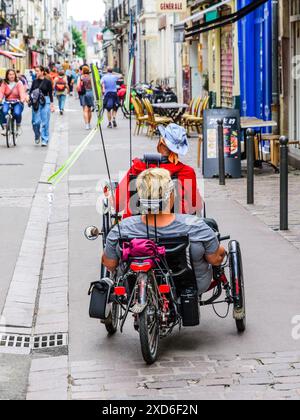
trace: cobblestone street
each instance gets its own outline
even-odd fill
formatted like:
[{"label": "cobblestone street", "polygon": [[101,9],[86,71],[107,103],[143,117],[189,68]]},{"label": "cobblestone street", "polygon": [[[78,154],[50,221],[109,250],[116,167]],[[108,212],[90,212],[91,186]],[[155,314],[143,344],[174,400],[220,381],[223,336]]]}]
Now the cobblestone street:
[{"label": "cobblestone street", "polygon": [[[106,179],[103,155],[98,138],[93,141],[65,180],[53,190],[44,182],[66,159],[85,136],[78,104],[73,99],[68,102],[66,115],[62,118],[56,115],[53,120],[52,141],[47,152],[33,146],[29,124],[25,125],[22,142],[16,150],[8,151],[1,145],[0,168],[0,192],[1,234],[3,276],[0,285],[0,308],[2,315],[0,325],[0,399],[110,400],[121,399],[165,400],[244,399],[300,399],[300,359],[299,342],[292,336],[294,316],[300,315],[299,301],[300,289],[298,282],[300,239],[300,191],[299,172],[290,170],[290,214],[291,230],[284,234],[278,232],[279,220],[279,177],[266,168],[256,174],[255,206],[246,206],[246,178],[239,180],[227,180],[227,187],[219,187],[217,180],[201,180],[209,215],[217,219],[224,234],[230,234],[241,242],[244,258],[248,313],[248,330],[244,336],[237,336],[231,313],[227,320],[218,319],[212,309],[203,310],[201,327],[194,329],[175,330],[172,336],[162,342],[159,362],[148,368],[142,359],[138,337],[129,318],[123,335],[108,338],[102,325],[88,317],[89,298],[87,294],[90,283],[98,279],[101,242],[88,243],[82,234],[87,225],[100,225],[100,217],[97,212],[101,181]],[[113,131],[103,129],[114,179],[125,172],[129,166],[128,123],[120,117],[120,127]],[[134,156],[141,156],[146,152],[155,151],[156,141],[142,136],[134,138]],[[191,138],[192,149],[187,162],[195,167],[197,139]],[[15,180],[3,181],[7,171],[14,171]],[[226,312],[226,306],[217,309],[221,316]],[[5,166],[22,162],[22,166]],[[13,246],[11,238],[12,231],[15,238]]]}]

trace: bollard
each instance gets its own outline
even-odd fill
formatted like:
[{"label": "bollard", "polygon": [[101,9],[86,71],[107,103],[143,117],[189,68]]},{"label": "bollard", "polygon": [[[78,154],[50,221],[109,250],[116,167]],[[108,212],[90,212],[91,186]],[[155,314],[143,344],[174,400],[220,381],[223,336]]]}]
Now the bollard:
[{"label": "bollard", "polygon": [[289,141],[287,137],[283,136],[280,139],[280,230],[285,231],[289,230],[289,225],[288,208],[289,210],[288,201],[288,192],[289,188],[288,181],[288,145]]},{"label": "bollard", "polygon": [[225,163],[224,142],[224,131],[223,120],[219,120],[217,121],[218,127],[218,136],[219,156],[219,185],[224,186],[226,185],[225,176]]},{"label": "bollard", "polygon": [[255,133],[253,129],[248,129],[247,132],[247,204],[249,205],[253,205],[254,203],[254,156],[255,152],[254,145],[254,141]]}]

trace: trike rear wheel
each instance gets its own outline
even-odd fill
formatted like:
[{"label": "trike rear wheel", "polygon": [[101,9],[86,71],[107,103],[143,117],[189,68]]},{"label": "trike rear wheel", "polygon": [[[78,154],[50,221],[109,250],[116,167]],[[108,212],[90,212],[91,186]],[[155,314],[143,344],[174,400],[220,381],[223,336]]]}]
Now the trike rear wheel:
[{"label": "trike rear wheel", "polygon": [[232,294],[234,305],[234,309],[233,316],[235,320],[237,329],[239,333],[244,333],[246,330],[246,307],[245,288],[243,267],[242,256],[241,250],[239,242],[235,241],[231,241],[229,245],[229,254],[230,272],[231,282]]},{"label": "trike rear wheel", "polygon": [[105,322],[105,326],[108,333],[111,336],[117,333],[118,329],[119,319],[120,308],[118,304],[117,303],[113,303],[112,306],[112,310],[108,318]]}]

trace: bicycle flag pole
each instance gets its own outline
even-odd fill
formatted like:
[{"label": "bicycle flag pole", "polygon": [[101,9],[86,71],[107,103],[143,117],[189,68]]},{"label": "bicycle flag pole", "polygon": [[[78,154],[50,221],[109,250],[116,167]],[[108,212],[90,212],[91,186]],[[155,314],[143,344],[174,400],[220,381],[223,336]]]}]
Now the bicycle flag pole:
[{"label": "bicycle flag pole", "polygon": [[130,166],[131,168],[133,158],[132,141],[132,123],[131,100],[131,92],[133,75],[134,67],[134,63],[135,59],[134,55],[134,40],[133,36],[134,16],[132,8],[130,11],[130,44],[129,65],[129,69],[127,83],[127,89],[124,106],[125,106],[126,111],[129,112],[129,120],[130,142]]}]

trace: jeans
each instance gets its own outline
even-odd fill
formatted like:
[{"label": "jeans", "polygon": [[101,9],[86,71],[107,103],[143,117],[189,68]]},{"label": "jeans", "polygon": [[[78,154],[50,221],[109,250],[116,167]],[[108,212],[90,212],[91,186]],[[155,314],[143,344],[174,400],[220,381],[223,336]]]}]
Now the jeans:
[{"label": "jeans", "polygon": [[33,108],[32,115],[32,122],[33,128],[35,135],[35,139],[37,140],[41,138],[43,143],[48,144],[49,140],[49,132],[51,112],[50,107],[50,99],[48,96],[46,99],[46,104],[43,106],[40,105],[38,110],[36,111],[35,112]]},{"label": "jeans", "polygon": [[66,95],[57,95],[58,102],[59,106],[59,110],[62,111],[64,111],[66,99]]},{"label": "jeans", "polygon": [[[24,105],[21,103],[15,103],[17,104],[13,104],[13,116],[16,121],[17,125],[21,125],[22,119],[22,114],[24,109]],[[10,107],[10,103],[5,102],[3,105],[2,111],[4,119],[4,125],[6,122],[6,118],[9,112]]]}]

